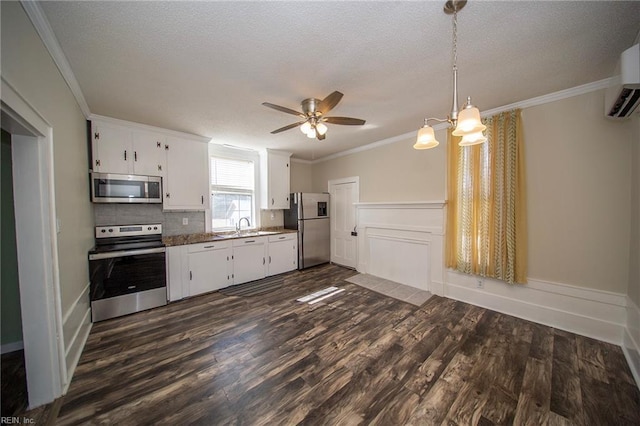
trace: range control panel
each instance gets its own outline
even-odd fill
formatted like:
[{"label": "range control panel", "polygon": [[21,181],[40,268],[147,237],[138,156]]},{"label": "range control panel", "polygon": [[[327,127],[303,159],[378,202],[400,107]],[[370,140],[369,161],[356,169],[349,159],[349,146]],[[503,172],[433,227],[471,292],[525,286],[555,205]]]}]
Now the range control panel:
[{"label": "range control panel", "polygon": [[95,238],[108,238],[130,236],[155,235],[162,234],[162,224],[141,224],[139,225],[124,225],[102,226],[95,227]]}]

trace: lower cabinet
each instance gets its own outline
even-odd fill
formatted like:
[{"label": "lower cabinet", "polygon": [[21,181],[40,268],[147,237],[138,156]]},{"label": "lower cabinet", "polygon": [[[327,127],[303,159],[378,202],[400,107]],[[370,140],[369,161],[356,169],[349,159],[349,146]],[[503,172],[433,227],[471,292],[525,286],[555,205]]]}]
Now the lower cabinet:
[{"label": "lower cabinet", "polygon": [[219,242],[215,243],[194,244],[188,246],[189,290],[189,296],[192,296],[220,289],[231,285],[231,268],[230,268],[232,252],[229,242]]},{"label": "lower cabinet", "polygon": [[268,276],[275,275],[297,269],[297,234],[291,233],[287,234],[280,234],[269,236],[268,251]]},{"label": "lower cabinet", "polygon": [[241,284],[297,269],[297,234],[291,233],[228,240],[168,247],[166,251],[166,260],[169,302],[204,293],[213,291],[236,284]]},{"label": "lower cabinet", "polygon": [[239,284],[260,279],[266,277],[267,267],[266,256],[267,258],[267,245],[268,239],[265,237],[259,237],[255,238],[246,238],[238,239],[233,241],[233,284]]}]

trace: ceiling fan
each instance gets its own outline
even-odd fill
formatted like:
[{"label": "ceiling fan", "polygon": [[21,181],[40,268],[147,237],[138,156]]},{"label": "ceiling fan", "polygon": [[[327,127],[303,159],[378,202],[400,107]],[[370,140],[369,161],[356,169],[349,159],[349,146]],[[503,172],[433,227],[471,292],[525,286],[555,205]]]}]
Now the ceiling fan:
[{"label": "ceiling fan", "polygon": [[365,124],[365,120],[347,117],[326,117],[325,115],[337,105],[343,96],[340,91],[335,91],[322,100],[314,98],[309,98],[302,101],[301,105],[303,113],[285,107],[266,102],[261,104],[265,106],[283,112],[294,115],[299,116],[302,120],[297,122],[272,131],[271,134],[275,134],[300,126],[302,132],[306,134],[308,138],[316,138],[323,141],[328,127],[323,123],[346,125],[361,125]]}]

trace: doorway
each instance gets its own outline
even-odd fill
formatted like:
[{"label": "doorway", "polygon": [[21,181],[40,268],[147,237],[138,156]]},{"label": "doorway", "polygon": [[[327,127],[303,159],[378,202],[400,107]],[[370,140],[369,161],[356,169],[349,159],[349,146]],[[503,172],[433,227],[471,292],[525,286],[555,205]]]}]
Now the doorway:
[{"label": "doorway", "polygon": [[26,409],[28,401],[22,331],[22,320],[20,310],[20,297],[18,277],[18,267],[15,228],[13,193],[11,135],[3,129],[1,135],[0,168],[1,184],[0,197],[1,261],[0,277],[1,305],[0,309],[1,373],[2,380],[1,393],[1,417],[14,417]]},{"label": "doorway", "polygon": [[11,135],[11,147],[17,257],[20,306],[29,409],[51,402],[61,395],[66,380],[58,266],[57,239],[55,223],[55,206],[53,168],[53,129],[12,87],[2,80],[1,127]]},{"label": "doorway", "polygon": [[359,203],[359,177],[342,178],[328,181],[328,187],[330,195],[331,205],[330,219],[331,221],[331,262],[337,264],[354,269],[357,267],[357,233],[356,208],[355,203]]}]

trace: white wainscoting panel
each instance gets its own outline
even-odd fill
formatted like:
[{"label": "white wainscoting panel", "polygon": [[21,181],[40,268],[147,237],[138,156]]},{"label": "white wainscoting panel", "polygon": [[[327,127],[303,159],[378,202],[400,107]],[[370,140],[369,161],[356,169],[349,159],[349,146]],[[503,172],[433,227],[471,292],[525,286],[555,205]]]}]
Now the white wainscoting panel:
[{"label": "white wainscoting panel", "polygon": [[428,202],[378,203],[357,203],[358,255],[358,271],[441,295],[444,289],[443,281],[444,253],[443,237],[444,223],[444,201]]},{"label": "white wainscoting panel", "polygon": [[87,285],[70,309],[65,315],[63,319],[63,331],[65,354],[65,359],[67,370],[67,383],[64,384],[64,393],[66,393],[81,354],[89,335],[92,325],[91,321],[90,298],[89,293],[91,285]]},{"label": "white wainscoting panel", "polygon": [[640,308],[627,296],[627,301],[626,311],[627,315],[626,320],[626,327],[623,339],[622,347],[637,384],[640,388]]},{"label": "white wainscoting panel", "polygon": [[[507,314],[615,344],[620,345],[626,321],[626,305],[625,296],[621,294],[557,283],[553,283],[529,278],[526,285],[510,285],[501,281],[463,274],[452,270],[447,270],[445,296]],[[483,279],[483,288],[477,288],[477,279]]]}]

